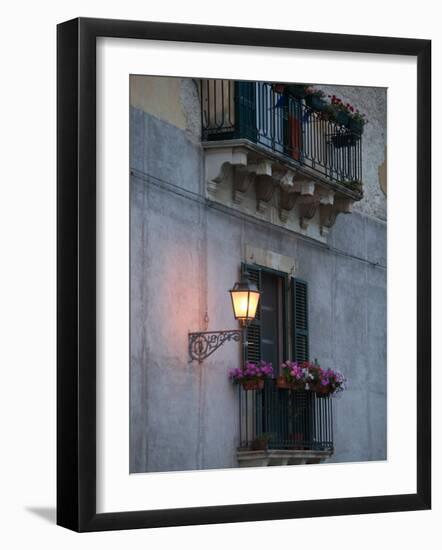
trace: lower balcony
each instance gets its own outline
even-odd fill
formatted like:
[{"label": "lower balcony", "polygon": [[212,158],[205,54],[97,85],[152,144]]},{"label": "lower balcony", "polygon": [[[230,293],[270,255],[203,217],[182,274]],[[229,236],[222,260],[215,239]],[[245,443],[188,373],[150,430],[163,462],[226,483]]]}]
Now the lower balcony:
[{"label": "lower balcony", "polygon": [[237,452],[237,458],[240,466],[264,466],[319,463],[332,456],[334,451],[333,436],[333,414],[332,399],[328,396],[319,396],[313,392],[277,388],[275,380],[267,380],[263,390],[245,390],[239,387],[239,406],[240,442]]}]

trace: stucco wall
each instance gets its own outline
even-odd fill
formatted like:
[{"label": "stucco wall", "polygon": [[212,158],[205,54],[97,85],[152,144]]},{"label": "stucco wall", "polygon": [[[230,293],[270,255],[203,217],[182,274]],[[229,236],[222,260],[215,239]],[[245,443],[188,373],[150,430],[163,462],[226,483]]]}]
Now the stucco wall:
[{"label": "stucco wall", "polygon": [[[295,258],[298,276],[309,281],[310,296],[311,358],[317,357],[323,367],[337,366],[348,376],[350,387],[334,404],[335,461],[384,459],[386,455],[386,294],[386,223],[362,211],[339,217],[329,236],[327,245],[311,241],[291,232],[242,217],[240,213],[215,205],[208,207],[204,199],[203,152],[199,143],[198,98],[192,89],[193,81],[187,80],[175,85],[175,94],[159,94],[156,100],[174,104],[166,107],[155,105],[153,115],[147,101],[132,100],[131,115],[131,421],[130,472],[235,467],[238,432],[237,394],[227,378],[227,369],[238,364],[240,353],[239,344],[229,343],[201,364],[188,362],[187,333],[194,330],[236,328],[227,291],[237,279],[246,244]],[[162,112],[182,113],[183,118],[160,119]],[[208,328],[205,322],[206,311],[209,316]]]}]

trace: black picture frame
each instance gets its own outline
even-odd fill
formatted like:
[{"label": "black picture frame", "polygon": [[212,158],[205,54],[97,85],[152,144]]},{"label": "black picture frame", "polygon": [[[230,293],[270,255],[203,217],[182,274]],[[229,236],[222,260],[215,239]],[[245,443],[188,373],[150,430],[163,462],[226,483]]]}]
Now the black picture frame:
[{"label": "black picture frame", "polygon": [[[431,387],[430,370],[431,350],[430,331],[431,207],[431,40],[349,35],[149,22],[80,18],[58,24],[57,129],[58,146],[57,251],[57,325],[57,524],[79,532],[201,524],[419,510],[429,509],[431,505]],[[417,328],[417,473],[417,493],[367,497],[217,506],[110,513],[96,513],[96,160],[96,37],[108,37],[254,46],[413,56],[417,58]]]}]

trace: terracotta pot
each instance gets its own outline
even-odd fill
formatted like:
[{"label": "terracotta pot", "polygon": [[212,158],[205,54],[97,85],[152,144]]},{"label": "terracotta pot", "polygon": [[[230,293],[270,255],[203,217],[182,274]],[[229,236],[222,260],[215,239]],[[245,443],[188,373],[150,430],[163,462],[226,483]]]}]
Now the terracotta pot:
[{"label": "terracotta pot", "polygon": [[318,384],[314,391],[316,392],[317,397],[325,397],[329,395],[331,393],[329,388],[327,387],[321,386]]},{"label": "terracotta pot", "polygon": [[291,389],[292,385],[285,377],[281,375],[282,376],[278,376],[276,380],[276,384],[277,388],[282,389]]},{"label": "terracotta pot", "polygon": [[253,380],[255,379],[251,380],[245,380],[241,381],[242,387],[243,385],[244,390],[262,390],[264,387],[264,380],[262,379]]},{"label": "terracotta pot", "polygon": [[302,391],[304,388],[304,384],[293,382],[288,381],[283,375],[280,375],[276,380],[276,387],[280,389],[289,389],[293,391]]},{"label": "terracotta pot", "polygon": [[291,434],[290,434],[289,438],[293,441],[293,446],[290,448],[293,450],[303,450],[304,448],[303,446],[298,443],[298,442],[302,442],[304,439],[304,434],[301,432],[295,432]]},{"label": "terracotta pot", "polygon": [[257,439],[251,442],[251,450],[262,451],[263,451],[267,450],[268,446],[268,440],[266,439]]}]

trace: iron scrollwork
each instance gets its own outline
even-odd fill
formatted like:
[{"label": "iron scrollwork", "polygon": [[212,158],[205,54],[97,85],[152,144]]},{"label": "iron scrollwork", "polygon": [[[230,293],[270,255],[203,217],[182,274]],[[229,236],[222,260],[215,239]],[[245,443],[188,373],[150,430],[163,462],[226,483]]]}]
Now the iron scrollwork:
[{"label": "iron scrollwork", "polygon": [[189,356],[191,361],[195,360],[201,362],[212,354],[227,341],[231,341],[240,342],[242,338],[241,330],[225,330],[223,331],[214,331],[189,333]]}]

